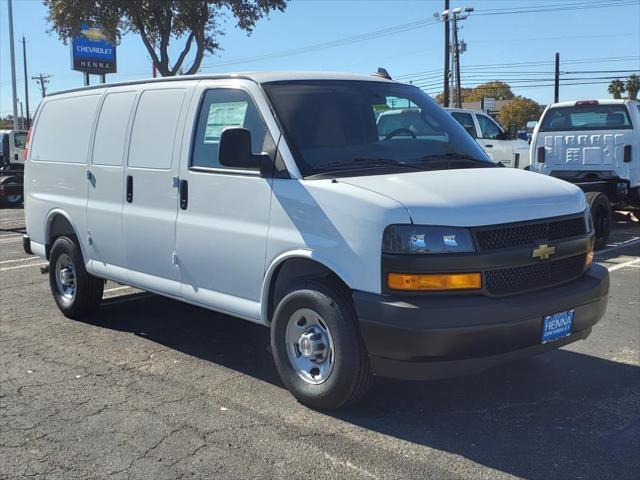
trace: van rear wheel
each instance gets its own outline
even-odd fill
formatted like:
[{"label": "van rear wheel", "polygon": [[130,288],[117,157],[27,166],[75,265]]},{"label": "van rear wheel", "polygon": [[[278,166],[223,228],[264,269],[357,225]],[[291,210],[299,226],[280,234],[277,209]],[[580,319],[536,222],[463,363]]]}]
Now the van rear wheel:
[{"label": "van rear wheel", "polygon": [[278,372],[283,382],[298,401],[310,407],[329,410],[339,408],[355,402],[365,395],[371,385],[373,377],[370,371],[369,360],[358,326],[355,313],[348,299],[339,290],[319,281],[312,281],[291,290],[282,298],[275,310],[271,331],[271,347]]},{"label": "van rear wheel", "polygon": [[49,280],[52,293],[58,307],[67,318],[78,319],[95,311],[100,304],[102,298],[104,286],[103,280],[91,275],[86,271],[80,248],[74,239],[64,236],[55,239],[51,250],[49,264]]},{"label": "van rear wheel", "polygon": [[606,195],[600,192],[587,192],[586,195],[587,202],[590,206],[592,219],[595,231],[595,249],[603,248],[606,244],[610,234],[612,214],[612,210],[611,205]]}]

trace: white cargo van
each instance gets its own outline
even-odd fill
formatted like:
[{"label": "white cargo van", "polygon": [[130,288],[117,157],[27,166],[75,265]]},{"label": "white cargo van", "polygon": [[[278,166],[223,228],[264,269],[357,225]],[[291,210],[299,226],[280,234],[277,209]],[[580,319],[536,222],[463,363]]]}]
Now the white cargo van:
[{"label": "white cargo van", "polygon": [[612,209],[640,208],[640,101],[606,99],[555,103],[547,107],[534,131],[531,146],[531,158],[535,160],[533,167],[535,171],[568,181],[582,188],[586,193],[592,212],[596,233],[596,246],[604,246],[609,235]]},{"label": "white cargo van", "polygon": [[[336,408],[357,400],[366,392],[373,375],[423,379],[474,372],[508,360],[546,351],[587,337],[605,311],[609,283],[607,270],[592,263],[593,234],[584,195],[579,188],[557,179],[513,169],[497,168],[462,127],[420,89],[378,77],[320,73],[260,73],[176,78],[96,86],[46,96],[36,116],[26,167],[26,248],[48,260],[52,295],[63,313],[72,318],[87,315],[99,306],[106,278],[270,327],[274,361],[285,385],[301,402],[319,408]],[[429,131],[378,130],[376,111],[414,104]]]}]

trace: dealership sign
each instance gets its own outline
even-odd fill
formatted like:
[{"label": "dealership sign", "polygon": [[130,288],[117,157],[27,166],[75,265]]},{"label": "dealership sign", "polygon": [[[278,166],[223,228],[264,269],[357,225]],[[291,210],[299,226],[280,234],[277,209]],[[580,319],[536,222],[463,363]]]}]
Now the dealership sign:
[{"label": "dealership sign", "polygon": [[108,41],[100,29],[93,27],[83,26],[80,34],[72,39],[72,69],[92,74],[104,74],[116,72],[116,48],[114,44]]}]

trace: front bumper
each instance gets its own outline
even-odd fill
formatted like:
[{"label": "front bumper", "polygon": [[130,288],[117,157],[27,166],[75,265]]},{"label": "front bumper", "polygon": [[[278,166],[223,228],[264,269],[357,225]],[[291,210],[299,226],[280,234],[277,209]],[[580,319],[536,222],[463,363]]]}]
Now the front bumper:
[{"label": "front bumper", "polygon": [[[362,334],[369,354],[373,371],[376,375],[406,379],[429,379],[447,377],[477,372],[498,364],[550,350],[587,337],[593,327],[603,316],[608,301],[609,277],[607,268],[593,264],[580,278],[559,286],[518,295],[496,298],[479,295],[448,295],[394,296],[355,292],[353,296]],[[543,316],[574,308],[573,335],[547,344],[540,344]]]}]

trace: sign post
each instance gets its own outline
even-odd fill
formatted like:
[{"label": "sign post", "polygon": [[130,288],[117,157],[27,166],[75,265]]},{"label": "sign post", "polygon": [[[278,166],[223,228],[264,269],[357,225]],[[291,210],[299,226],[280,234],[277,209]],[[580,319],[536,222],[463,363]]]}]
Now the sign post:
[{"label": "sign post", "polygon": [[84,76],[84,84],[89,86],[89,74],[95,74],[100,75],[101,82],[105,84],[105,75],[108,73],[117,73],[116,54],[116,48],[114,44],[108,41],[106,37],[99,28],[83,25],[79,35],[72,38],[71,66],[73,70],[83,72]]}]

